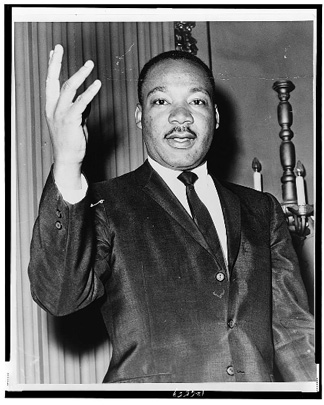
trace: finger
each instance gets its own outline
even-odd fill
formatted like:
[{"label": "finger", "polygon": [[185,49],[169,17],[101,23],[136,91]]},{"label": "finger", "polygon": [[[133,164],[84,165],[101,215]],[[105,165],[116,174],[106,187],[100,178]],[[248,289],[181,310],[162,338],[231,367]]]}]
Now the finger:
[{"label": "finger", "polygon": [[82,114],[93,99],[99,91],[101,87],[101,81],[99,80],[95,80],[87,89],[87,90],[77,97],[77,98],[70,109],[70,114],[73,116],[78,116]]},{"label": "finger", "polygon": [[64,83],[61,89],[60,98],[57,105],[57,110],[60,111],[70,107],[71,104],[78,88],[82,85],[85,80],[90,74],[95,64],[89,59],[79,70]]},{"label": "finger", "polygon": [[50,56],[48,70],[47,79],[52,80],[50,79],[57,80],[58,80],[60,75],[61,68],[63,55],[64,51],[63,47],[59,44],[57,44],[54,49],[55,50],[50,52]]},{"label": "finger", "polygon": [[53,115],[60,93],[60,85],[59,78],[61,70],[62,61],[63,53],[63,47],[60,45],[56,45],[55,49],[50,52],[50,55],[48,67],[48,72],[46,82],[46,114],[49,116]]}]

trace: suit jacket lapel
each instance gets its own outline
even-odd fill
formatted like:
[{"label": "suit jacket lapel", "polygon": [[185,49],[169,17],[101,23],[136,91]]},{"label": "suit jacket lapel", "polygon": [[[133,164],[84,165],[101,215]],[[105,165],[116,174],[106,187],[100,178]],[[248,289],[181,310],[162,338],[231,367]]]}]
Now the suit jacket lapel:
[{"label": "suit jacket lapel", "polygon": [[147,193],[153,199],[176,221],[199,243],[212,255],[214,256],[212,251],[199,230],[188,213],[158,173],[151,167],[147,161],[139,168],[135,172],[138,183],[143,187],[143,191]]},{"label": "suit jacket lapel", "polygon": [[241,235],[241,214],[240,201],[238,197],[230,190],[221,184],[217,179],[213,177],[220,200],[223,211],[224,218],[227,235],[228,253],[228,268],[230,273],[232,269],[237,257],[240,245]]},{"label": "suit jacket lapel", "polygon": [[[182,205],[164,181],[159,175],[150,165],[147,160],[146,162],[135,171],[136,181],[143,189],[153,199],[199,243],[216,259],[221,267],[223,267],[224,259],[212,251],[201,233],[192,220],[190,216]],[[228,256],[228,270],[230,273],[235,262],[240,246],[241,224],[241,217],[240,202],[237,196],[231,191],[220,183],[217,179],[213,177],[217,191],[219,195],[224,217],[225,225],[227,234]]]}]

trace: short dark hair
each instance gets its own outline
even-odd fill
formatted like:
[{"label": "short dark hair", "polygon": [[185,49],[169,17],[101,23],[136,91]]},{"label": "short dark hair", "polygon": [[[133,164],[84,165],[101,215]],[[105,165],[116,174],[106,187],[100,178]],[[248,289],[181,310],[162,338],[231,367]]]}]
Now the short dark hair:
[{"label": "short dark hair", "polygon": [[168,60],[181,60],[188,61],[203,69],[209,81],[212,88],[212,96],[213,103],[216,103],[216,94],[215,83],[212,71],[201,59],[194,55],[190,53],[185,51],[172,50],[170,51],[164,52],[154,57],[145,64],[140,73],[138,81],[138,99],[140,104],[142,105],[143,99],[142,89],[148,73],[154,66],[163,61]]}]

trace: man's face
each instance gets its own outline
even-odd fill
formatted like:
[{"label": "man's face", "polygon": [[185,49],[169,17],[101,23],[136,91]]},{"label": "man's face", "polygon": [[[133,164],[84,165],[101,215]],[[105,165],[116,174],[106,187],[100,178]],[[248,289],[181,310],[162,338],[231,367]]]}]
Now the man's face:
[{"label": "man's face", "polygon": [[137,106],[135,114],[136,124],[142,131],[149,156],[163,166],[177,170],[191,169],[198,166],[203,160],[210,147],[215,129],[218,125],[218,114],[217,109],[212,100],[212,87],[203,69],[188,61],[181,61],[167,60],[156,65],[149,71],[144,83],[142,91],[143,95],[143,104]]}]

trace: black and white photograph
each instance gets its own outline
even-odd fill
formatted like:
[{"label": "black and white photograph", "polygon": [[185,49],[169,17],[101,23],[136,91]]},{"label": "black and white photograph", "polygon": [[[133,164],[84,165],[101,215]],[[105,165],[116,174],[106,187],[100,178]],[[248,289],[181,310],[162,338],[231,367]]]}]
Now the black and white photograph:
[{"label": "black and white photograph", "polygon": [[10,132],[4,135],[10,147],[9,189],[10,221],[10,270],[6,272],[8,326],[6,360],[7,394],[53,391],[97,392],[97,396],[142,395],[176,398],[226,398],[230,392],[236,398],[264,398],[271,392],[284,398],[320,398],[321,392],[321,251],[320,194],[321,165],[318,141],[321,137],[321,72],[318,59],[321,43],[321,7],[229,7],[125,6],[18,6],[8,9],[6,26],[11,32],[6,55],[11,49],[11,63],[5,69],[11,115]]}]

